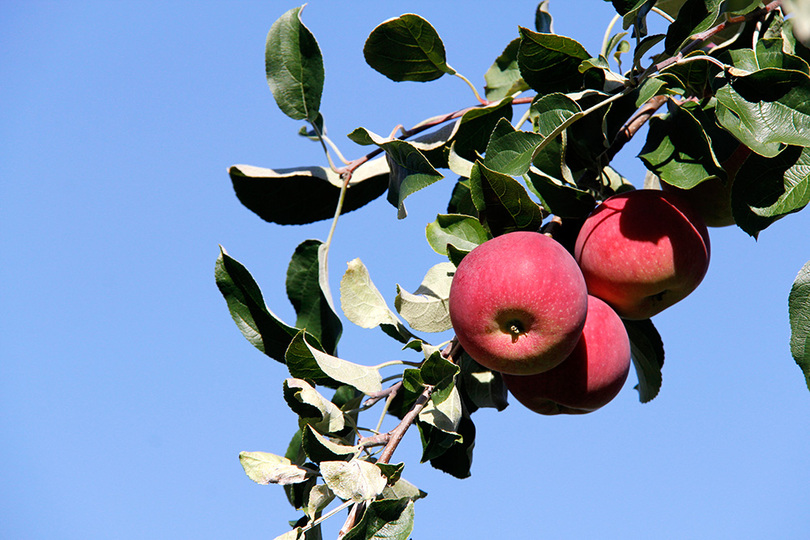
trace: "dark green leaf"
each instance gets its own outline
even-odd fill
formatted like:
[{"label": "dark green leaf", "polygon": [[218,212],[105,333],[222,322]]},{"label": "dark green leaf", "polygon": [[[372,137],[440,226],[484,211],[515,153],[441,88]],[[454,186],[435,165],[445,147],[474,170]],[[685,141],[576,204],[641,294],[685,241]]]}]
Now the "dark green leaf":
[{"label": "dark green leaf", "polygon": [[451,195],[447,210],[447,214],[462,214],[477,218],[478,214],[471,197],[470,187],[468,179],[460,179],[455,185]]},{"label": "dark green leaf", "polygon": [[696,51],[687,56],[691,61],[683,63],[676,63],[662,71],[661,79],[668,83],[669,88],[678,90],[686,96],[695,96],[701,99],[711,94],[712,83],[721,70],[719,66],[709,60],[704,60],[708,56],[702,51]]},{"label": "dark green leaf", "polygon": [[342,431],[345,426],[345,418],[342,411],[334,404],[321,395],[313,386],[303,379],[289,378],[284,381],[283,390],[283,396],[290,409],[297,414],[305,424],[312,424],[320,433],[336,433]]},{"label": "dark green leaf", "polygon": [[434,428],[430,428],[434,434],[441,433],[450,444],[429,460],[432,466],[457,478],[466,478],[470,476],[476,432],[474,424],[469,415],[465,414],[461,418],[458,429],[461,438],[452,439],[449,435]]},{"label": "dark green leaf", "polygon": [[289,299],[295,309],[297,316],[296,327],[304,329],[317,338],[326,352],[334,354],[342,331],[342,325],[321,287],[320,269],[323,263],[322,242],[318,240],[306,240],[297,247],[293,255],[287,271],[286,290]]},{"label": "dark green leaf", "polygon": [[804,374],[808,388],[810,390],[810,262],[807,262],[797,276],[791,289],[788,300],[791,332],[790,346],[792,355]]},{"label": "dark green leaf", "polygon": [[665,44],[665,49],[668,54],[674,54],[689,37],[697,33],[707,30],[713,26],[720,16],[721,9],[725,0],[687,0],[678,12],[676,19],[669,27]]},{"label": "dark green leaf", "polygon": [[751,154],[737,173],[732,188],[732,211],[736,224],[750,235],[756,237],[759,232],[784,215],[802,209],[810,200],[810,148],[805,148],[790,146],[773,158],[768,158],[755,154]]},{"label": "dark green leaf", "polygon": [[354,446],[348,446],[330,440],[316,431],[311,425],[305,425],[303,433],[302,445],[305,451],[310,460],[315,463],[319,463],[322,461],[337,461],[341,460],[348,461],[358,452],[359,448]]},{"label": "dark green leaf", "polygon": [[409,498],[401,499],[385,499],[374,501],[368,504],[359,522],[343,536],[343,540],[408,540],[413,529],[414,513],[413,501]]},{"label": "dark green leaf", "polygon": [[240,330],[252,345],[275,360],[283,363],[286,350],[298,330],[284,323],[266,307],[261,291],[248,270],[240,263],[231,257],[222,249],[216,263],[215,274],[217,286],[225,299],[232,317]]},{"label": "dark green leaf", "polygon": [[630,340],[632,361],[638,377],[638,384],[636,388],[639,393],[639,398],[642,403],[647,403],[658,395],[662,382],[662,369],[664,362],[664,353],[663,342],[651,319],[634,321],[628,320],[623,321]]},{"label": "dark green leaf", "polygon": [[553,26],[553,20],[548,8],[549,6],[549,0],[542,0],[537,6],[535,14],[535,28],[537,32],[546,33],[554,33]]},{"label": "dark green leaf", "polygon": [[479,365],[465,352],[461,358],[461,375],[458,386],[463,400],[467,409],[471,413],[480,408],[494,408],[499,411],[504,410],[508,405],[506,386],[500,373],[492,371]]},{"label": "dark green leaf", "polygon": [[646,0],[603,0],[612,3],[618,14],[623,16],[630,12],[639,8]]},{"label": "dark green leaf", "polygon": [[473,108],[464,113],[458,122],[458,129],[453,138],[455,152],[463,158],[469,161],[475,161],[485,151],[493,130],[500,120],[504,118],[511,121],[513,110],[510,99],[506,98],[495,103],[482,107]]},{"label": "dark green leaf", "polygon": [[570,38],[554,34],[540,33],[534,32],[525,28],[520,28],[521,40],[518,55],[520,70],[523,80],[533,89],[541,94],[556,92],[570,92],[579,90],[583,87],[584,75],[578,70],[581,62],[591,57],[581,44]]},{"label": "dark green leaf", "polygon": [[531,199],[525,189],[513,178],[490,170],[477,161],[472,171],[471,182],[471,190],[474,203],[479,213],[480,219],[485,228],[494,236],[517,230],[538,230],[542,223],[543,217],[542,209]]},{"label": "dark green leaf", "polygon": [[324,80],[324,72],[322,55],[314,35],[301,23],[300,14],[302,6],[288,11],[273,23],[268,34],[266,42],[265,59],[267,80],[279,108],[288,116],[296,120],[304,119],[314,121],[318,116]]},{"label": "dark green leaf", "polygon": [[545,175],[529,170],[529,178],[534,188],[542,200],[544,207],[552,214],[565,218],[579,218],[587,216],[597,204],[593,195],[574,186],[561,183]]},{"label": "dark green leaf", "polygon": [[[306,167],[275,170],[244,165],[236,165],[229,168],[229,174],[236,194],[241,203],[264,220],[283,225],[308,223],[333,218],[339,197],[342,181],[337,173],[323,167]],[[385,159],[379,158],[360,166],[354,173],[346,192],[342,212],[346,213],[357,209],[377,198],[386,191],[389,181],[389,169]]]},{"label": "dark green leaf", "polygon": [[578,104],[572,99],[565,94],[557,93],[543,95],[538,95],[533,101],[530,107],[530,115],[535,131],[544,137],[550,134],[561,125],[572,117],[582,112]]},{"label": "dark green leaf", "polygon": [[447,244],[447,254],[450,261],[457,267],[466,254],[470,252],[456,248],[453,244]]},{"label": "dark green leaf", "polygon": [[454,74],[455,70],[447,65],[444,46],[437,32],[426,20],[415,14],[404,14],[399,17],[385,21],[375,28],[366,40],[363,51],[366,63],[378,72],[395,81],[410,81],[425,82],[434,80],[445,74]]}]

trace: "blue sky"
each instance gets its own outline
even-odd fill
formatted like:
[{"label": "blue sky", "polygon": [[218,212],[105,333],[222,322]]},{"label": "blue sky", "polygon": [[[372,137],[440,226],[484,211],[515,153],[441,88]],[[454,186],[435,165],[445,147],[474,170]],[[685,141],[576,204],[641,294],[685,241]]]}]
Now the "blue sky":
[{"label": "blue sky", "polygon": [[[284,451],[297,422],[280,397],[285,367],[259,354],[238,332],[213,281],[219,243],[253,272],[272,310],[291,323],[295,319],[282,283],[291,253],[304,238],[326,238],[328,222],[286,228],[265,223],[238,203],[225,170],[236,162],[275,168],[324,163],[320,147],[295,135],[300,125],[278,112],[264,78],[263,45],[271,22],[294,5],[277,2],[32,2],[5,3],[0,20],[0,248],[2,252],[0,309],[0,537],[12,539],[274,538],[297,516],[278,487],[254,485],[243,473],[237,458],[239,450]],[[699,290],[654,320],[667,347],[663,389],[651,404],[638,403],[634,373],[614,403],[584,417],[542,418],[514,403],[501,414],[487,409],[474,415],[478,431],[472,477],[461,482],[419,463],[419,436],[410,433],[395,456],[406,462],[405,477],[430,494],[417,504],[414,538],[808,538],[807,501],[810,394],[788,348],[787,294],[796,273],[810,257],[810,210],[775,223],[755,241],[736,228],[712,229],[712,266]],[[481,88],[485,71],[522,25],[532,27],[535,2],[504,1],[487,8],[467,2],[313,2],[302,13],[325,53],[326,84],[322,108],[329,132],[350,158],[364,152],[342,136],[360,125],[378,133],[472,104],[472,95],[461,81],[448,77],[430,84],[394,83],[364,66],[361,44],[375,24],[405,12],[417,12],[432,22],[444,40],[449,63]],[[443,210],[452,184],[448,179],[408,198],[409,218],[398,222],[395,209],[382,199],[341,219],[330,258],[333,291],[348,261],[360,256],[392,306],[397,283],[412,291],[438,258],[424,240],[424,226]],[[573,36],[594,52],[613,13],[609,2],[582,0],[550,3],[557,33]],[[343,358],[370,365],[401,356],[398,347],[379,332],[354,327],[344,319]],[[640,186],[644,171],[636,158],[641,141],[633,141],[613,163]],[[335,517],[324,537],[331,538],[343,519]]]}]

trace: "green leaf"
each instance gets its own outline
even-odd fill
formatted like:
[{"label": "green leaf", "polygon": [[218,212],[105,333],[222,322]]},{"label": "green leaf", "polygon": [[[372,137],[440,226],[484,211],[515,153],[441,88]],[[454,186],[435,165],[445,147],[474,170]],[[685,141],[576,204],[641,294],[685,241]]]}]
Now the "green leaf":
[{"label": "green leaf", "polygon": [[542,209],[531,199],[525,189],[513,178],[490,170],[478,161],[474,166],[471,177],[471,190],[473,201],[478,211],[483,226],[494,236],[518,230],[539,230],[543,219]]},{"label": "green leaf", "polygon": [[[468,414],[463,414],[458,426],[459,437],[454,437],[435,428],[426,427],[433,430],[431,437],[436,438],[436,432],[443,434],[445,446],[438,448],[434,456],[430,458],[430,462],[433,467],[461,479],[470,477],[475,437],[476,433],[474,424]],[[424,423],[419,422],[420,432],[423,432]]]},{"label": "green leaf", "polygon": [[305,451],[310,460],[315,463],[319,463],[323,461],[337,461],[342,460],[347,461],[359,452],[359,447],[353,446],[349,446],[332,441],[316,431],[311,425],[307,425],[303,431],[302,444]]},{"label": "green leaf", "polygon": [[386,499],[374,501],[368,504],[359,523],[347,532],[342,540],[408,540],[413,529],[414,513],[414,502],[409,498],[402,499]]},{"label": "green leaf", "polygon": [[808,388],[810,390],[810,263],[808,261],[800,271],[795,280],[790,292],[788,301],[791,332],[790,346],[792,355],[804,374]]},{"label": "green leaf", "polygon": [[789,146],[774,158],[768,158],[754,154],[750,155],[736,174],[731,195],[732,212],[737,225],[750,235],[756,237],[759,232],[784,215],[802,209],[810,200],[810,148]]},{"label": "green leaf", "polygon": [[725,0],[687,0],[677,13],[676,20],[669,26],[665,43],[665,49],[668,54],[674,54],[681,46],[683,42],[693,35],[707,30],[713,26],[720,16]]},{"label": "green leaf", "polygon": [[484,76],[486,82],[485,91],[487,100],[492,101],[497,101],[521,91],[527,90],[528,86],[523,80],[521,76],[517,58],[520,43],[520,39],[516,38],[510,42],[504,50],[496,59]]},{"label": "green leaf", "polygon": [[532,102],[530,109],[530,117],[536,132],[545,137],[549,135],[561,125],[574,116],[581,113],[582,111],[578,104],[572,99],[565,94],[557,93],[553,93],[545,95],[538,95]]},{"label": "green leaf", "polygon": [[314,121],[318,116],[324,80],[324,72],[322,55],[314,36],[302,23],[299,16],[303,6],[288,11],[273,23],[267,37],[265,53],[265,60],[267,80],[277,104],[286,115],[296,120],[304,119]]},{"label": "green leaf", "polygon": [[220,248],[220,254],[216,262],[215,274],[217,286],[225,299],[234,322],[251,344],[270,357],[283,363],[286,350],[298,330],[284,323],[266,307],[261,291],[248,270],[240,263],[228,255],[223,248]]},{"label": "green leaf", "polygon": [[335,353],[342,330],[342,325],[327,296],[329,292],[322,289],[321,269],[324,264],[323,242],[316,240],[306,240],[297,247],[293,255],[287,271],[286,287],[287,295],[297,314],[296,327],[305,329],[311,334],[317,338],[327,352]]},{"label": "green leaf", "polygon": [[[787,145],[810,146],[810,78],[801,72],[767,68],[735,80],[719,89],[716,95],[718,101],[717,114],[718,123],[755,152],[766,157],[774,157]],[[767,123],[761,119],[768,119]]]},{"label": "green leaf", "polygon": [[390,171],[389,176],[388,201],[398,209],[398,218],[402,219],[408,215],[404,206],[404,201],[409,195],[442,179],[443,175],[436,171],[424,154],[412,143],[397,139],[386,139],[361,127],[354,130],[349,136],[353,140],[361,144],[374,144],[385,151]]},{"label": "green leaf", "polygon": [[623,16],[630,12],[636,10],[643,4],[648,0],[603,0],[607,2],[611,1],[618,14]]},{"label": "green leaf", "polygon": [[712,85],[716,76],[721,72],[721,68],[711,61],[704,51],[696,51],[685,56],[691,61],[683,63],[675,63],[661,72],[660,78],[668,83],[670,89],[676,89],[687,96],[695,96],[699,98],[712,94]]},{"label": "green leaf", "polygon": [[326,484],[336,496],[344,500],[350,500],[356,502],[373,499],[381,494],[387,483],[386,478],[375,464],[359,459],[353,459],[349,461],[324,461],[320,463],[320,470]]},{"label": "green leaf", "polygon": [[454,74],[455,70],[447,65],[444,46],[440,37],[434,28],[426,20],[415,14],[404,14],[399,17],[387,20],[376,27],[366,40],[363,51],[367,64],[380,73],[397,82],[406,81],[425,82],[435,80],[445,74]]},{"label": "green leaf", "polygon": [[393,485],[386,486],[381,496],[384,499],[404,499],[417,500],[426,497],[427,493],[421,490],[414,485],[403,478],[399,478]]},{"label": "green leaf", "polygon": [[[334,216],[343,182],[338,174],[326,167],[304,167],[273,170],[246,165],[233,165],[228,171],[236,194],[241,203],[265,221],[284,225],[309,223],[330,218]],[[389,181],[389,170],[387,162],[383,157],[360,166],[354,173],[346,191],[342,213],[353,211],[376,199],[386,191]]]},{"label": "green leaf", "polygon": [[306,500],[304,506],[304,513],[312,520],[316,519],[318,514],[324,510],[334,498],[334,494],[328,486],[324,484],[320,484],[312,487],[307,494]]},{"label": "green leaf", "polygon": [[578,70],[581,62],[591,57],[582,45],[573,39],[555,34],[539,33],[520,27],[521,40],[518,55],[519,66],[522,77],[529,86],[540,94],[555,92],[573,92],[581,89],[584,81],[584,75]]},{"label": "green leaf", "polygon": [[313,471],[292,464],[287,458],[264,452],[248,452],[242,451],[239,455],[240,462],[247,476],[256,483],[264,485],[271,484],[286,485],[303,482],[313,475]]},{"label": "green leaf", "polygon": [[448,305],[450,286],[455,269],[454,264],[447,262],[442,262],[429,269],[422,282],[413,294],[409,293],[397,285],[398,293],[395,302],[396,309],[414,330],[428,332],[443,332],[452,328],[449,315],[449,309]]},{"label": "green leaf", "polygon": [[629,337],[631,346],[631,356],[639,381],[636,387],[639,393],[639,398],[642,403],[647,403],[658,395],[662,382],[662,369],[664,362],[664,353],[663,342],[651,319],[634,321],[628,320],[623,321]]},{"label": "green leaf", "polygon": [[461,261],[469,252],[469,251],[462,250],[457,248],[452,244],[447,244],[447,254],[448,258],[453,265],[457,267]]},{"label": "green leaf", "polygon": [[312,346],[307,342],[302,332],[295,336],[289,348],[286,357],[287,365],[293,377],[314,380],[320,384],[335,387],[334,381],[351,386],[367,395],[381,391],[381,376],[378,370],[374,368],[353,363],[325,353]]},{"label": "green leaf", "polygon": [[549,0],[542,0],[537,6],[535,14],[535,28],[537,32],[546,33],[554,33],[553,26],[553,19],[549,11]]},{"label": "green leaf", "polygon": [[300,540],[302,537],[302,528],[296,526],[296,528],[286,532],[274,538],[273,540]]},{"label": "green leaf", "polygon": [[284,381],[283,390],[283,397],[290,408],[307,424],[311,424],[321,433],[336,433],[342,431],[346,425],[343,413],[337,406],[323,396],[304,379],[289,378]]},{"label": "green leaf", "polygon": [[470,251],[490,238],[477,218],[467,215],[455,214],[439,214],[436,220],[426,227],[426,236],[429,244],[436,253],[447,256],[447,245],[451,243],[459,249]]},{"label": "green leaf", "polygon": [[420,412],[418,417],[420,422],[433,426],[447,433],[454,434],[457,432],[459,424],[461,420],[463,409],[461,397],[457,387],[454,385],[449,387],[450,391],[446,393],[445,399],[438,403],[431,399],[427,404]]},{"label": "green leaf", "polygon": [[494,408],[500,412],[508,406],[507,389],[500,373],[485,368],[477,363],[465,352],[461,358],[461,377],[458,385],[463,399],[467,408],[471,413],[480,408]]},{"label": "green leaf", "polygon": [[512,176],[519,176],[527,172],[531,163],[534,150],[546,137],[536,133],[520,131],[515,129],[507,119],[501,119],[496,126],[489,141],[483,163],[490,170]]},{"label": "green leaf", "polygon": [[340,291],[342,308],[347,318],[352,322],[363,328],[373,328],[380,326],[390,335],[405,344],[412,335],[397,316],[387,305],[383,297],[371,279],[368,270],[358,257],[347,264],[347,269],[341,280]]},{"label": "green leaf", "polygon": [[453,138],[452,150],[461,158],[474,163],[485,151],[492,133],[498,122],[504,118],[511,121],[513,112],[512,101],[511,97],[506,97],[494,103],[484,106],[472,108],[466,111],[457,122],[457,130]]},{"label": "green leaf", "polygon": [[562,183],[546,175],[530,170],[528,175],[532,185],[542,200],[544,207],[551,213],[563,218],[584,218],[593,210],[596,205],[595,197],[590,193],[579,189],[574,186]]}]

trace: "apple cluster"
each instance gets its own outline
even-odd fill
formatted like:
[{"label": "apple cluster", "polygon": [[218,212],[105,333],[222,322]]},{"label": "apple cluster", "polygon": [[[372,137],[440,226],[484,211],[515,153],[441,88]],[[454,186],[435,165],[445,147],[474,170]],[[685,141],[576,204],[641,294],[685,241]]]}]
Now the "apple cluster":
[{"label": "apple cluster", "polygon": [[707,270],[710,257],[709,233],[703,219],[682,196],[672,191],[644,189],[617,194],[603,201],[584,221],[571,252],[551,237],[537,232],[511,232],[486,241],[468,253],[457,267],[450,291],[449,308],[452,325],[461,346],[476,362],[503,375],[506,385],[515,398],[530,409],[543,415],[589,413],[607,404],[619,393],[627,378],[631,362],[630,342],[622,319],[637,320],[650,318],[689,295],[701,282]]}]

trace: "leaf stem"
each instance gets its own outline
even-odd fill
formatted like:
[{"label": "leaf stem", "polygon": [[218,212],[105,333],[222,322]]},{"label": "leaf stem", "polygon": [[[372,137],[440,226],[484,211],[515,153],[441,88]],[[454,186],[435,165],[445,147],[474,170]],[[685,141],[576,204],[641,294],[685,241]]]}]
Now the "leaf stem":
[{"label": "leaf stem", "polygon": [[465,76],[460,73],[456,71],[454,75],[462,80],[470,87],[474,94],[477,100],[483,105],[488,104],[488,101],[482,98],[474,85]]}]

